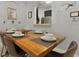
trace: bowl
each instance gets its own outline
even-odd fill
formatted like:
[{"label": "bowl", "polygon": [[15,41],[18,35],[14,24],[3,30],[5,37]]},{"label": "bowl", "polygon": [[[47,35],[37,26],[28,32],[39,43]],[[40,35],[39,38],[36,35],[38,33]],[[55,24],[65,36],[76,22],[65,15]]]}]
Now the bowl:
[{"label": "bowl", "polygon": [[42,36],[41,39],[47,41],[55,41],[58,40],[54,37],[50,37]]}]

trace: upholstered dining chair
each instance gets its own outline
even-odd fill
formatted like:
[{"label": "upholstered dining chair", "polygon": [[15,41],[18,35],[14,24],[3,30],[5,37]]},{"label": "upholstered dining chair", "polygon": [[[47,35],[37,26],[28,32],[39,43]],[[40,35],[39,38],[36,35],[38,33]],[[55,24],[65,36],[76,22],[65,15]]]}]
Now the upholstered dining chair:
[{"label": "upholstered dining chair", "polygon": [[26,52],[22,51],[18,53],[13,42],[8,39],[4,36],[4,39],[8,53],[8,56],[11,57],[26,57],[25,53]]},{"label": "upholstered dining chair", "polygon": [[55,51],[52,51],[45,56],[46,57],[73,57],[78,47],[77,43],[75,42],[77,41],[72,41],[67,50],[65,53],[61,53],[60,51],[60,53]]},{"label": "upholstered dining chair", "polygon": [[[8,52],[6,49],[6,45],[4,39],[3,33],[0,32],[0,34],[2,45],[1,53],[1,57],[5,56]],[[5,53],[4,51],[5,49]],[[4,52],[4,56],[3,54]]]}]

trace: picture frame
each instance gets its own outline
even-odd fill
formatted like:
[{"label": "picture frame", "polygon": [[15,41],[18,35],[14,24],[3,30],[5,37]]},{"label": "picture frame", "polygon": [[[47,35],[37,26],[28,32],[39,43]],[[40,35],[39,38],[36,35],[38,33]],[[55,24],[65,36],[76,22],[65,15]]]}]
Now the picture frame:
[{"label": "picture frame", "polygon": [[70,12],[70,17],[79,17],[79,11],[73,11],[75,12]]},{"label": "picture frame", "polygon": [[16,10],[16,9],[8,7],[7,12],[7,16],[8,20],[16,20],[17,19]]},{"label": "picture frame", "polygon": [[29,11],[28,14],[28,18],[32,18],[32,11]]}]

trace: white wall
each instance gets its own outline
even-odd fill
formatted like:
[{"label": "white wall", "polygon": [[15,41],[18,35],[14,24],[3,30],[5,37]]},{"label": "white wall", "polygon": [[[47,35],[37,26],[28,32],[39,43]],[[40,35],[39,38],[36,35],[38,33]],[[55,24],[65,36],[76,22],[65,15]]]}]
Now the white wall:
[{"label": "white wall", "polygon": [[[16,28],[21,28],[25,26],[27,22],[27,14],[26,7],[23,3],[13,2],[0,2],[0,31],[1,29],[4,30],[8,28],[13,28],[11,27]],[[10,7],[16,9],[17,15],[17,21],[16,19],[14,24],[12,24],[12,20],[8,20],[7,17],[7,8]],[[18,24],[19,20],[21,23],[22,24]],[[2,22],[5,21],[5,24]]]},{"label": "white wall", "polygon": [[[52,28],[54,33],[64,35],[66,38],[64,42],[58,46],[60,48],[65,50],[66,49],[67,49],[68,44],[69,46],[68,42],[69,43],[73,40],[77,42],[79,46],[79,21],[75,22],[72,22],[73,18],[70,17],[70,12],[73,11],[79,11],[79,2],[77,2],[75,7],[70,8],[67,10],[66,11],[66,6],[61,6],[66,3],[68,2],[53,2],[52,4],[52,8],[53,12],[51,13],[53,14],[52,21],[53,19],[52,23],[54,21]],[[78,45],[77,55],[79,55],[79,47]],[[79,17],[77,17],[76,20],[79,20]],[[69,3],[71,3],[70,1]]]}]

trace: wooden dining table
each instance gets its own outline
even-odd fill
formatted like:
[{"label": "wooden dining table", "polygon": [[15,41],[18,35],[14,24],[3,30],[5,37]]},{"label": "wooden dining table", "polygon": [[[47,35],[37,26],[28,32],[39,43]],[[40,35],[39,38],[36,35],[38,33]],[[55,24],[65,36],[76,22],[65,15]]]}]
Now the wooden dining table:
[{"label": "wooden dining table", "polygon": [[[9,40],[15,43],[14,44],[16,44],[18,47],[20,47],[21,49],[24,50],[27,54],[29,54],[31,57],[42,57],[49,53],[51,50],[58,46],[60,43],[63,42],[64,39],[64,36],[61,35],[54,34],[55,37],[56,37],[57,40],[56,41],[51,41],[52,42],[44,41],[44,40],[42,40],[40,37],[45,35],[43,33],[38,34],[38,33],[35,33],[33,31],[28,31],[27,33],[26,31],[23,32],[24,33],[24,36],[23,37],[13,37],[12,34],[9,34],[9,33],[4,33],[4,36]],[[20,30],[23,31],[23,30]],[[24,32],[25,32],[25,33]]]}]

